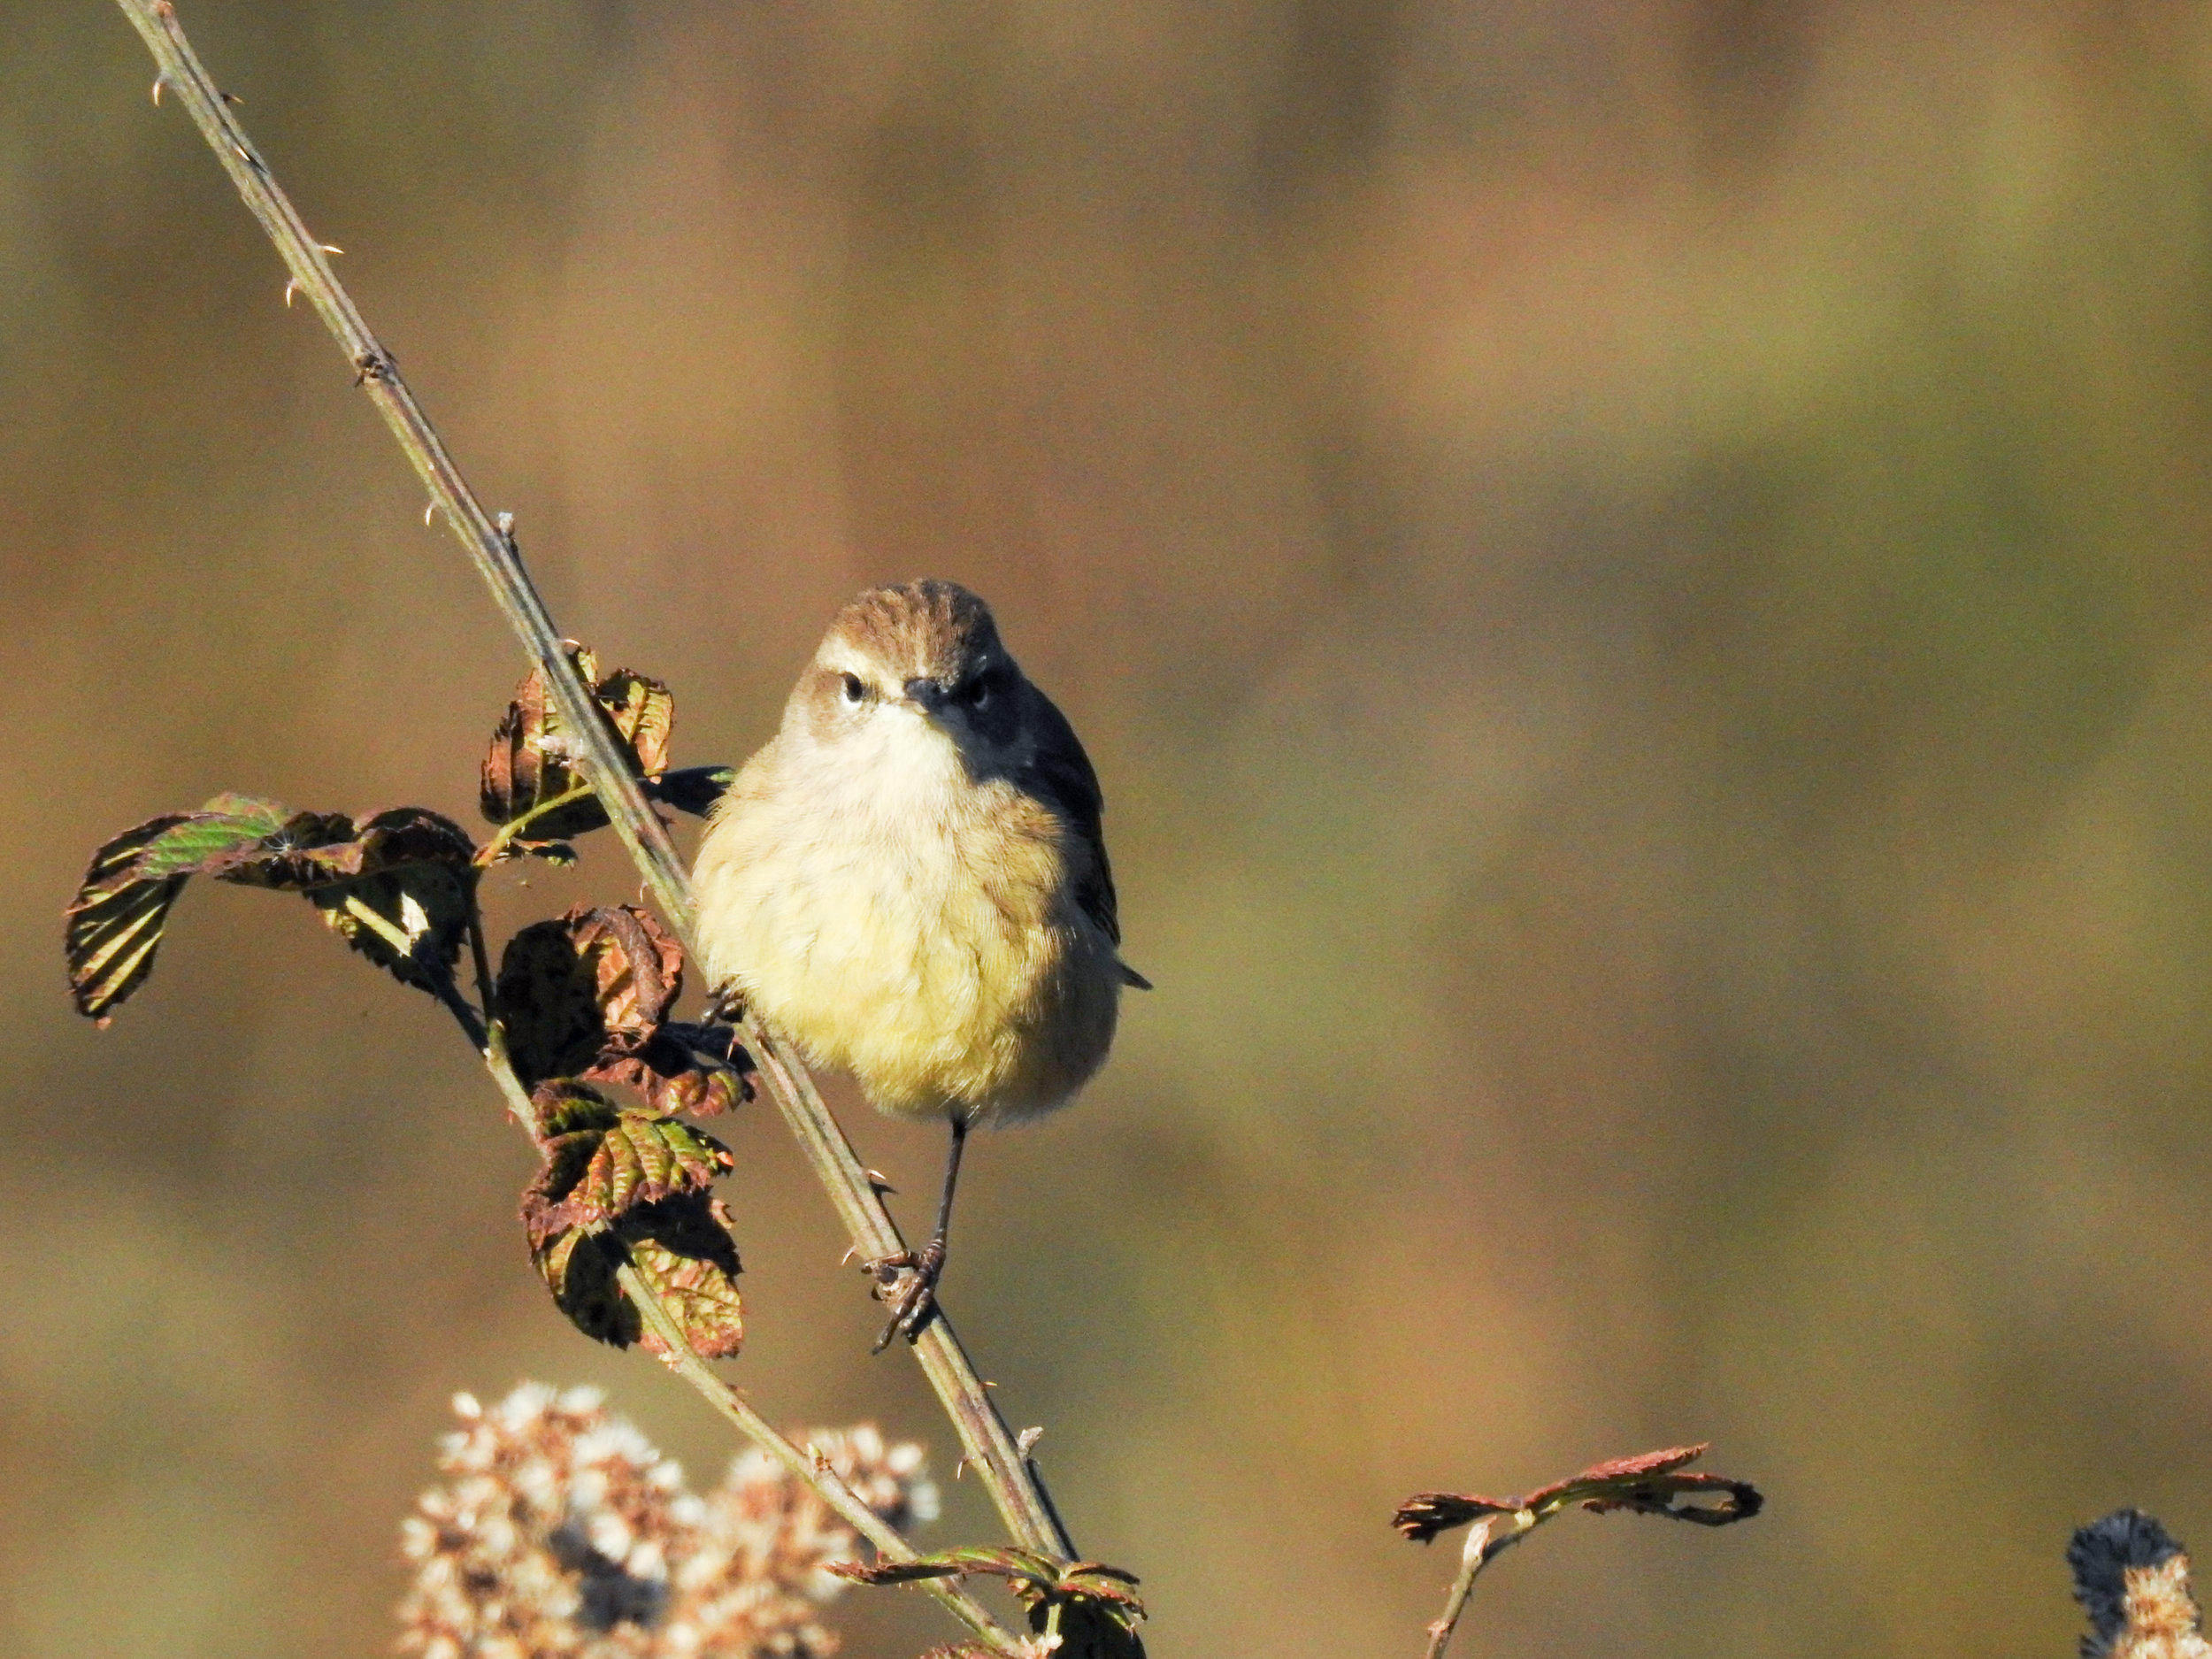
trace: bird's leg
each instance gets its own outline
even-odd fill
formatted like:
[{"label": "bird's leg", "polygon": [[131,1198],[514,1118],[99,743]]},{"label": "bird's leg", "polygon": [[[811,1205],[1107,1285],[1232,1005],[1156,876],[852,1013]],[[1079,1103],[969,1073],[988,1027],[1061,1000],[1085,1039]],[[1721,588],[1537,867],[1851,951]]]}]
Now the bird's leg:
[{"label": "bird's leg", "polygon": [[951,1118],[951,1136],[941,1202],[936,1226],[928,1244],[919,1252],[907,1251],[865,1264],[879,1281],[879,1298],[906,1272],[904,1286],[898,1294],[892,1317],[871,1351],[879,1354],[901,1333],[915,1342],[937,1313],[934,1289],[945,1263],[949,1228],[968,1125],[966,1114],[956,1112]]}]

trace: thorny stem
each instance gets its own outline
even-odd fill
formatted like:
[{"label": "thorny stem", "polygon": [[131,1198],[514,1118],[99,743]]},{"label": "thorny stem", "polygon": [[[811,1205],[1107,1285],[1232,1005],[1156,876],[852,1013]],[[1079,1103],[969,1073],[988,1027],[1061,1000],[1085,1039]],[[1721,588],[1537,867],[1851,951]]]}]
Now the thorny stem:
[{"label": "thorny stem", "polygon": [[[633,1263],[626,1260],[617,1271],[618,1283],[640,1310],[642,1322],[663,1347],[664,1362],[704,1396],[711,1406],[796,1478],[806,1482],[842,1518],[874,1545],[880,1557],[898,1562],[917,1559],[917,1553],[900,1533],[860,1501],[833,1469],[773,1429],[737,1390],[721,1380],[690,1348],[680,1330],[655,1296]],[[1019,1644],[967,1591],[943,1579],[919,1580],[922,1586],[988,1645],[1001,1654],[1019,1655]]]},{"label": "thorny stem", "polygon": [[1491,1559],[1525,1536],[1538,1523],[1538,1518],[1531,1510],[1524,1509],[1507,1515],[1493,1515],[1472,1525],[1463,1555],[1461,1567],[1451,1586],[1442,1615],[1428,1627],[1429,1640],[1423,1659],[1441,1659],[1469,1599],[1475,1578]]},{"label": "thorny stem", "polygon": [[[312,236],[230,111],[181,31],[170,0],[117,0],[159,65],[156,91],[167,88],[184,106],[289,269],[293,286],[313,305],[346,354],[367,393],[542,673],[564,722],[580,749],[582,768],[660,909],[694,961],[693,898],[688,878],[611,731],[569,659],[560,634],[524,567],[511,532],[487,514],[400,374],[329,266],[328,248]],[[1032,1461],[1023,1454],[941,1312],[914,1344],[922,1368],[955,1424],[966,1455],[1019,1545],[1068,1560],[1076,1553]],[[863,1260],[898,1255],[905,1246],[865,1171],[794,1050],[748,1015],[741,1028],[781,1113],[830,1196]]]},{"label": "thorny stem", "polygon": [[[797,1447],[766,1421],[737,1390],[724,1382],[692,1348],[680,1326],[626,1254],[616,1277],[649,1332],[660,1345],[663,1361],[749,1439],[822,1498],[830,1508],[872,1544],[881,1557],[902,1561],[914,1559],[917,1553],[900,1533],[863,1502],[832,1467]],[[922,1586],[996,1652],[1018,1655],[1015,1639],[961,1587],[941,1581],[923,1581]],[[527,1129],[532,1121],[530,1093],[511,1064],[501,1027],[494,1020],[480,1052],[518,1123]],[[480,924],[472,910],[471,926],[480,933]],[[607,1232],[603,1223],[593,1231]]]}]

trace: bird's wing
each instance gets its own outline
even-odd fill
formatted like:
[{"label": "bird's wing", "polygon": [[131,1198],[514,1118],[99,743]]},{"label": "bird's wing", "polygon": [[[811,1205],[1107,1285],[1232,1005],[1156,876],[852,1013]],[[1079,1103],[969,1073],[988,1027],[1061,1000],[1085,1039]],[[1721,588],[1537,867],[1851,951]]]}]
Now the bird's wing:
[{"label": "bird's wing", "polygon": [[1117,897],[1102,827],[1103,800],[1096,773],[1070,723],[1050,700],[1032,684],[1027,688],[1035,699],[1033,726],[1037,740],[1018,781],[1059,812],[1088,849],[1087,870],[1080,876],[1075,895],[1079,905],[1117,946],[1120,941]]}]

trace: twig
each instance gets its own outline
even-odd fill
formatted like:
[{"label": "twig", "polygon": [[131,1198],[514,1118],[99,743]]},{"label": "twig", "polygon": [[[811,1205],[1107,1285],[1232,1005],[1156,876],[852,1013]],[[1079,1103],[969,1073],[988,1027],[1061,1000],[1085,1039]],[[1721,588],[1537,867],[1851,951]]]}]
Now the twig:
[{"label": "twig", "polygon": [[1536,1517],[1526,1509],[1488,1517],[1471,1527],[1463,1552],[1461,1567],[1449,1590],[1442,1615],[1428,1627],[1429,1640],[1423,1659],[1441,1659],[1469,1599],[1475,1578],[1490,1560],[1525,1536],[1536,1524]]},{"label": "twig", "polygon": [[[562,638],[524,567],[511,533],[488,515],[468,486],[397,369],[330,269],[326,247],[311,234],[187,42],[169,0],[117,0],[157,61],[159,85],[176,94],[285,262],[293,290],[306,296],[338,342],[366,391],[544,677],[565,726],[581,749],[581,766],[672,930],[695,962],[694,903],[688,878],[609,726],[564,650]],[[1025,1547],[1069,1560],[1076,1553],[1031,1461],[1022,1454],[941,1312],[914,1344],[923,1369],[956,1425],[968,1463],[976,1469],[1014,1538]],[[895,1256],[905,1246],[861,1164],[794,1050],[748,1015],[741,1028],[779,1107],[864,1260]]]}]

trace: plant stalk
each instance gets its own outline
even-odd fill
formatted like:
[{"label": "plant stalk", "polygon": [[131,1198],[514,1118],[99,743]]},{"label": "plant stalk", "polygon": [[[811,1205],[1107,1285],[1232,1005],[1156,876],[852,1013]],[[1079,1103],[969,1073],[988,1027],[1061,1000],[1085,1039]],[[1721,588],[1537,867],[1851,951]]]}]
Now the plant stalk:
[{"label": "plant stalk", "polygon": [[[565,724],[581,749],[580,765],[669,925],[695,962],[694,902],[688,877],[612,732],[570,661],[562,639],[522,562],[511,530],[485,511],[404,380],[329,265],[331,249],[313,237],[231,112],[185,36],[170,0],[117,0],[157,62],[157,96],[165,88],[181,103],[284,260],[295,289],[308,299],[344,351],[356,375],[542,674]],[[941,1311],[914,1344],[920,1364],[956,1427],[967,1462],[978,1472],[1017,1543],[1069,1560],[1076,1553],[1031,1459],[1023,1455]],[[749,1016],[741,1030],[772,1095],[864,1260],[896,1255],[905,1245],[869,1177],[794,1049]]]}]

